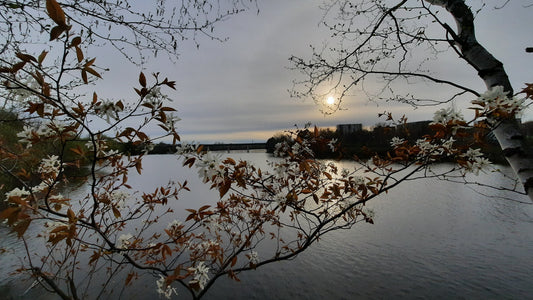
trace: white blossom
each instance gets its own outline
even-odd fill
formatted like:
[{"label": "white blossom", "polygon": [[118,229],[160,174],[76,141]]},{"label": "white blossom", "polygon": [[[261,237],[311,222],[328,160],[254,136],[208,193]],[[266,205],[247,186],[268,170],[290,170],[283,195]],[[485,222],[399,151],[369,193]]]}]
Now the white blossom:
[{"label": "white blossom", "polygon": [[37,192],[41,192],[50,187],[49,186],[45,181],[42,181],[42,182],[35,186],[31,188],[32,192],[37,193]]},{"label": "white blossom", "polygon": [[498,99],[506,99],[508,93],[504,92],[504,90],[503,86],[494,86],[478,97],[478,100],[482,101],[489,105],[496,103]]},{"label": "white blossom", "polygon": [[197,283],[200,287],[200,289],[204,289],[205,285],[209,280],[209,267],[205,266],[204,262],[199,262],[196,267],[192,267],[188,268],[189,271],[193,273],[193,280],[190,281],[190,283]]},{"label": "white blossom", "polygon": [[476,158],[484,156],[483,155],[480,149],[475,149],[469,148],[466,153],[462,155],[462,156],[472,160]]},{"label": "white blossom", "polygon": [[198,172],[199,176],[203,178],[204,183],[212,180],[216,183],[220,183],[221,180],[223,180],[222,175],[223,177],[222,171],[220,167],[221,162],[219,156],[215,155],[208,151],[207,154],[201,157],[201,159],[197,165],[199,169]]},{"label": "white blossom", "polygon": [[175,152],[179,155],[182,155],[196,152],[198,147],[197,144],[193,143],[190,143],[184,142],[182,143],[176,147],[177,152]]},{"label": "white blossom", "polygon": [[27,147],[31,147],[31,144],[30,139],[33,137],[34,131],[32,127],[25,125],[22,131],[17,133],[17,137],[19,138],[19,142],[22,143],[26,143],[28,144]]},{"label": "white blossom", "polygon": [[403,144],[406,141],[402,138],[397,137],[393,137],[391,140],[390,145],[395,148]]},{"label": "white blossom", "polygon": [[258,254],[256,251],[252,251],[246,256],[248,256],[250,263],[254,264],[255,265],[259,263],[259,259]]},{"label": "white blossom", "polygon": [[274,195],[273,200],[279,205],[281,205],[285,203],[287,199],[286,193],[281,192]]},{"label": "white blossom", "polygon": [[116,247],[120,249],[127,249],[129,245],[131,245],[130,239],[133,238],[132,234],[123,234],[121,235],[120,235],[116,242]]},{"label": "white blossom", "polygon": [[285,142],[280,142],[276,144],[275,147],[273,154],[276,157],[280,157],[284,156],[288,149],[288,144]]},{"label": "white blossom", "polygon": [[433,122],[429,124],[439,124],[446,125],[451,121],[457,122],[458,121],[463,121],[464,123],[464,118],[461,112],[460,111],[456,111],[453,107],[448,107],[450,108],[445,108],[438,110],[434,113]]},{"label": "white blossom", "polygon": [[119,119],[119,117],[118,113],[123,111],[122,107],[110,101],[105,100],[94,107],[96,114],[106,119],[107,122],[110,123],[111,119],[115,120]]},{"label": "white blossom", "polygon": [[490,113],[497,110],[501,110],[506,112],[510,114],[514,113],[519,115],[525,107],[524,103],[525,103],[526,98],[508,97],[507,92],[505,92],[503,86],[495,86],[488,90],[482,94],[473,102],[480,105],[484,106],[487,113]]},{"label": "white blossom", "polygon": [[223,229],[223,228],[217,217],[215,215],[211,215],[206,218],[203,219],[203,224],[209,231],[213,232],[217,232]]},{"label": "white blossom", "polygon": [[27,77],[20,80],[20,81],[24,87],[12,88],[9,89],[9,94],[8,98],[9,98],[15,102],[22,103],[27,103],[33,98],[38,98],[36,93],[40,93],[41,87],[37,81],[33,79],[33,77],[28,75]]},{"label": "white blossom", "polygon": [[118,209],[124,207],[125,203],[125,202],[130,196],[130,194],[128,192],[120,190],[114,190],[109,196],[110,199]]},{"label": "white blossom", "polygon": [[39,173],[48,174],[58,174],[61,167],[61,162],[59,161],[59,157],[55,155],[51,155],[53,156],[48,156],[48,158],[44,158],[41,162],[40,167],[39,165],[38,171]]},{"label": "white blossom", "polygon": [[466,170],[476,175],[479,175],[479,171],[484,171],[489,168],[491,167],[491,162],[487,159],[483,157],[477,157],[472,161],[468,161]]},{"label": "white blossom", "polygon": [[365,178],[361,176],[355,176],[354,175],[353,180],[356,185],[361,185],[365,184]]},{"label": "white blossom", "polygon": [[337,139],[332,139],[328,144],[329,149],[330,147],[331,152],[334,152],[336,148]]},{"label": "white blossom", "polygon": [[173,221],[168,223],[167,228],[168,230],[172,230],[180,226],[182,223],[180,222],[176,219],[174,220]]},{"label": "white blossom", "polygon": [[159,295],[163,296],[167,299],[171,299],[171,297],[173,293],[177,295],[178,295],[177,291],[176,289],[171,287],[171,285],[167,285],[166,282],[165,277],[164,277],[160,275],[160,280],[159,278],[156,282],[157,289],[156,290]]},{"label": "white blossom", "polygon": [[449,151],[453,150],[453,143],[456,141],[452,138],[454,137],[450,137],[449,139],[442,143],[442,147],[447,151]]},{"label": "white blossom", "polygon": [[175,128],[175,124],[181,120],[182,119],[176,116],[172,113],[170,113],[167,117],[166,119],[165,126],[170,129],[171,129]]},{"label": "white blossom", "polygon": [[5,192],[6,199],[9,199],[11,197],[26,197],[30,195],[30,192],[28,191],[23,187],[22,189],[16,188],[6,193]]}]

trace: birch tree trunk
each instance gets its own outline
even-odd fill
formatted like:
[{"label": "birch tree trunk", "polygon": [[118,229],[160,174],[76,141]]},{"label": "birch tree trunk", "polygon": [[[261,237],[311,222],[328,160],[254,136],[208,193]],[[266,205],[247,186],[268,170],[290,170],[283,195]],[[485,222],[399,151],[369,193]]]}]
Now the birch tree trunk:
[{"label": "birch tree trunk", "polygon": [[[489,89],[495,86],[502,86],[509,96],[513,96],[513,89],[503,65],[477,41],[475,34],[474,17],[470,8],[466,5],[464,0],[426,0],[427,2],[444,7],[454,18],[457,25],[457,32],[455,33],[449,27],[448,29],[459,47],[464,59],[473,67],[477,70],[479,75]],[[523,135],[520,129],[519,122],[516,118],[504,120],[492,129],[494,134],[498,141],[507,160],[521,182],[526,192],[533,202],[533,156],[530,148],[527,144]]]}]

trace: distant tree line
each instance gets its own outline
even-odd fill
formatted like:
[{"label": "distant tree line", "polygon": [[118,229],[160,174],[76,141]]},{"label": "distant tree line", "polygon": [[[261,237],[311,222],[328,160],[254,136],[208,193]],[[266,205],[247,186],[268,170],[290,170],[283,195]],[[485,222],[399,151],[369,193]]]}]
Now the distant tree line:
[{"label": "distant tree line", "polygon": [[[431,121],[421,121],[392,126],[385,123],[378,123],[370,129],[365,129],[345,134],[340,133],[336,130],[326,129],[319,129],[319,135],[325,139],[333,139],[337,141],[337,145],[336,150],[332,152],[330,148],[326,145],[311,145],[318,158],[352,158],[355,156],[360,159],[367,159],[375,155],[387,155],[387,152],[391,150],[391,138],[396,137],[401,138],[409,142],[413,142],[426,136],[432,136],[434,133],[430,125]],[[505,160],[502,155],[501,151],[490,131],[485,131],[477,143],[482,152],[493,162],[505,164]],[[289,134],[278,133],[267,140],[266,147],[268,153],[274,153],[276,149],[276,144],[290,140]],[[533,120],[522,124],[529,140],[533,140]],[[456,142],[459,144],[464,144],[472,142],[475,137],[467,130],[463,135],[461,140]]]}]

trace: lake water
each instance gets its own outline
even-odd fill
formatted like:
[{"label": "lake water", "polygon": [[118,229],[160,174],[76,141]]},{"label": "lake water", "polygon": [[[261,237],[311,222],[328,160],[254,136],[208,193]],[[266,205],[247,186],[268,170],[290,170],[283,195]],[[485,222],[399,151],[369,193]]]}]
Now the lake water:
[{"label": "lake water", "polygon": [[[239,275],[240,283],[225,279],[220,279],[206,295],[205,299],[409,299],[417,298],[434,299],[533,299],[533,205],[486,197],[462,185],[430,179],[404,183],[388,194],[367,204],[375,213],[375,224],[359,223],[351,229],[331,233],[294,260],[271,264]],[[178,180],[196,176],[196,171],[182,168],[174,155],[158,156],[147,156],[143,162],[143,178],[132,176],[131,183],[150,189],[170,179]],[[16,285],[13,277],[6,276],[13,261],[13,254],[17,248],[14,237],[0,227],[0,243],[10,249],[9,253],[0,255],[0,299],[46,298],[44,294],[37,289],[26,290],[32,281]],[[200,207],[199,199],[216,199],[217,192],[210,191],[197,180],[189,180],[193,193],[181,200],[186,207]],[[155,280],[139,282],[139,289],[125,299],[154,299]],[[238,157],[263,164],[266,159],[272,159],[265,153],[220,153],[226,156]],[[503,180],[500,174],[480,174],[487,180],[497,183]],[[528,203],[528,198],[500,192],[503,196]],[[508,169],[502,168],[504,172],[511,173]]]}]

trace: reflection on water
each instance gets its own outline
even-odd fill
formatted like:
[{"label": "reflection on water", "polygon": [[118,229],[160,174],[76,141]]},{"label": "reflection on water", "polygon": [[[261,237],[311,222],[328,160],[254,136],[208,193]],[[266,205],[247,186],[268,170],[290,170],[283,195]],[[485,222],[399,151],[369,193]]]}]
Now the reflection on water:
[{"label": "reflection on water", "polygon": [[[240,284],[223,278],[206,294],[206,299],[344,299],[367,298],[428,298],[435,299],[460,298],[471,299],[488,298],[525,299],[533,296],[533,277],[529,275],[533,267],[533,206],[485,197],[463,186],[433,179],[426,179],[401,185],[387,195],[368,204],[375,212],[375,225],[360,223],[350,230],[333,232],[327,236],[293,261],[275,263],[240,275]],[[210,191],[197,180],[190,180],[196,176],[196,171],[183,168],[174,156],[148,156],[143,163],[143,178],[132,176],[130,180],[132,185],[142,185],[146,191],[170,180],[181,181],[188,178],[193,192],[180,198],[179,207],[198,207],[210,199],[216,199],[217,192]],[[127,299],[153,299],[155,286],[151,280],[141,280],[139,289]],[[5,274],[5,265],[13,259],[4,254],[0,258],[2,269],[2,293],[14,283]],[[233,153],[229,155],[260,163],[269,157],[263,153]],[[6,231],[0,228],[2,246],[16,247],[13,236],[6,236]],[[502,178],[492,174],[481,175],[497,184]],[[26,282],[24,286],[16,290],[15,297],[28,288],[31,282]],[[33,293],[35,289],[28,291],[23,300]],[[526,197],[515,200],[529,201]]]}]

